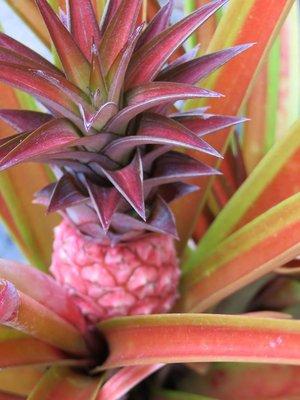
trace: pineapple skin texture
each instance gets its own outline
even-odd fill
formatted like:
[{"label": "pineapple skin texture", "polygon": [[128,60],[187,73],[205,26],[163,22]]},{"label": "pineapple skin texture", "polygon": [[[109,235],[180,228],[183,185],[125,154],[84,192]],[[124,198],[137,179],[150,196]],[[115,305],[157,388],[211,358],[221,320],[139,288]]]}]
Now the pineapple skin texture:
[{"label": "pineapple skin texture", "polygon": [[60,225],[55,228],[55,238],[53,248],[52,264],[50,270],[56,280],[64,287],[75,300],[82,312],[92,323],[109,318],[119,316],[164,313],[170,311],[178,297],[178,286],[180,275],[180,270],[173,239],[167,235],[157,234],[149,234],[134,241],[111,246],[103,245],[90,240],[82,234],[65,219]]}]

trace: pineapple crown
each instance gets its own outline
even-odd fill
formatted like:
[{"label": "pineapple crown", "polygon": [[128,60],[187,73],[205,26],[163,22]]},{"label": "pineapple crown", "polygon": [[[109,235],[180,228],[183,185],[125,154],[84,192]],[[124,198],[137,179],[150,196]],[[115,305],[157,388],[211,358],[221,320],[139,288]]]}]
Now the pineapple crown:
[{"label": "pineapple crown", "polygon": [[12,126],[18,133],[0,141],[0,170],[28,161],[50,163],[58,179],[36,194],[36,202],[46,205],[49,212],[58,211],[69,218],[83,233],[97,240],[117,243],[151,231],[176,236],[176,225],[169,205],[173,200],[199,189],[185,181],[196,176],[217,174],[216,170],[184,153],[185,148],[217,157],[221,156],[202,138],[208,134],[240,122],[242,118],[207,114],[205,109],[197,109],[187,112],[182,112],[184,100],[197,98],[220,97],[217,93],[195,86],[199,81],[249,46],[241,45],[197,58],[197,48],[185,53],[181,45],[191,34],[228,0],[212,1],[175,24],[170,25],[173,1],[162,7],[148,24],[141,23],[139,15],[143,0],[111,0],[99,26],[91,0],[70,0],[67,13],[61,13],[61,20],[45,0],[35,0],[48,29],[61,63],[61,69],[53,65],[32,50],[4,34],[0,33],[0,80],[32,95],[47,109],[48,113],[20,110],[0,109],[0,118]]}]

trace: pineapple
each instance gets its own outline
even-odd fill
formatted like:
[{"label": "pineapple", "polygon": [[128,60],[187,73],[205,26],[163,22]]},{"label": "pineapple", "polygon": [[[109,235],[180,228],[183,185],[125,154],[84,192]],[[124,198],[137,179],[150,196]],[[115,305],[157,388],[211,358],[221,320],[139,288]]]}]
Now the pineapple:
[{"label": "pineapple", "polygon": [[204,136],[218,130],[242,122],[241,118],[209,114],[203,108],[184,112],[184,100],[222,96],[217,93],[195,86],[199,81],[249,46],[243,45],[196,58],[197,49],[184,53],[181,46],[193,32],[224,4],[226,0],[212,1],[174,25],[169,24],[174,1],[169,1],[148,24],[140,22],[141,0],[109,1],[104,18],[99,25],[90,0],[69,0],[68,12],[57,16],[46,0],[35,0],[50,34],[61,63],[61,68],[53,65],[32,50],[2,33],[0,35],[0,81],[33,95],[48,112],[0,109],[0,118],[16,129],[18,133],[0,141],[0,170],[28,161],[47,163],[52,167],[57,180],[37,193],[35,201],[46,206],[49,212],[60,212],[64,221],[56,228],[51,271],[56,280],[71,294],[86,317],[92,322],[120,315],[160,313],[171,310],[178,296],[179,267],[175,249],[176,225],[171,209],[173,200],[199,189],[187,181],[194,177],[217,174],[216,170],[185,154],[184,149],[190,149],[217,157],[221,156],[205,141]]}]

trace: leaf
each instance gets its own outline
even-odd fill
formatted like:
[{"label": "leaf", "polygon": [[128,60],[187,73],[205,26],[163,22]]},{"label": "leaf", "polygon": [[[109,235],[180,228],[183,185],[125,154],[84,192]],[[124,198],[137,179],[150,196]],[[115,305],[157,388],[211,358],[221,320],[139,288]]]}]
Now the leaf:
[{"label": "leaf", "polygon": [[177,122],[163,116],[156,114],[147,113],[149,114],[144,114],[143,118],[142,118],[139,130],[139,134],[151,137],[158,137],[175,141],[181,143],[180,146],[188,148],[193,148],[199,151],[201,151],[217,157],[220,155],[202,139],[200,138],[183,125]]},{"label": "leaf", "polygon": [[298,117],[295,107],[298,108],[299,101],[299,97],[297,89],[298,85],[298,78],[294,73],[295,69],[297,70],[299,63],[297,53],[293,51],[294,45],[294,40],[298,41],[300,32],[297,23],[299,12],[299,5],[295,2],[272,48],[268,57],[263,66],[252,90],[248,101],[245,107],[245,111],[250,119],[243,133],[243,137],[242,144],[248,172],[252,171],[257,164],[278,138],[282,136],[282,133],[296,121]]},{"label": "leaf", "polygon": [[82,52],[89,61],[91,58],[91,51],[93,43],[98,47],[101,39],[101,35],[98,23],[92,5],[91,0],[71,0],[69,2],[71,25],[71,29],[72,35]]},{"label": "leaf", "polygon": [[49,201],[48,208],[48,212],[56,212],[81,203],[87,200],[87,196],[85,196],[81,189],[72,175],[65,173],[51,188],[52,190]]},{"label": "leaf", "polygon": [[15,41],[2,33],[0,33],[0,60],[1,62],[13,64],[29,68],[41,69],[46,71],[56,76],[63,76],[63,74],[51,64],[36,53]]},{"label": "leaf", "polygon": [[[220,16],[223,12],[222,8],[212,16],[204,25],[199,27],[195,32],[189,39],[187,43],[188,48],[195,45],[197,43],[201,43],[201,53],[205,53],[208,47],[219,22]],[[184,3],[184,10],[187,15],[196,9],[206,4],[206,0],[186,0]]]},{"label": "leaf", "polygon": [[[300,98],[298,89],[300,82],[299,77],[296,72],[299,67],[300,60],[298,56],[299,50],[294,44],[300,40],[300,28],[298,24],[298,19],[300,10],[298,2],[295,2],[280,32],[280,54],[279,87],[278,89],[280,94],[285,89],[285,96],[280,95],[278,101],[278,109],[276,113],[276,136],[280,135],[285,129],[293,124],[298,118],[298,111],[300,102]],[[274,59],[275,54],[273,56]]]},{"label": "leaf", "polygon": [[91,91],[91,96],[93,100],[93,105],[97,108],[101,107],[107,100],[107,86],[106,81],[103,75],[103,67],[101,61],[99,57],[99,52],[97,47],[94,42],[91,49],[91,70],[90,74],[89,87]]},{"label": "leaf", "polygon": [[78,135],[72,124],[69,121],[61,119],[56,119],[45,124],[33,132],[20,134],[1,145],[0,142],[0,170],[8,168],[23,162],[31,160],[38,156],[44,155],[60,148],[64,145],[70,143],[78,138]]},{"label": "leaf", "polygon": [[126,90],[150,82],[157,75],[161,68],[172,54],[193,32],[197,28],[209,18],[214,12],[225,4],[228,0],[217,0],[206,5],[172,26],[154,38],[139,49],[135,54],[130,64],[126,79]]},{"label": "leaf", "polygon": [[133,136],[126,136],[116,140],[111,143],[103,150],[107,156],[115,160],[121,161],[133,148],[146,144],[160,144],[165,146],[158,149],[159,155],[165,153],[173,146],[191,149],[210,154],[217,157],[220,156],[205,141],[177,122],[157,114],[146,114],[141,121],[138,134]]},{"label": "leaf", "polygon": [[137,28],[129,38],[127,43],[124,47],[119,53],[108,72],[107,78],[109,90],[108,100],[117,104],[121,103],[120,102],[120,96],[124,86],[124,82],[126,71],[136,45],[138,39],[142,31],[142,25]]},{"label": "leaf", "polygon": [[171,15],[174,7],[174,2],[171,0],[159,10],[154,17],[149,23],[143,32],[136,45],[135,50],[137,50],[144,45],[150,41],[156,36],[165,30],[169,26],[170,20]]},{"label": "leaf", "polygon": [[50,6],[46,0],[36,0],[37,4],[45,22],[56,49],[58,53],[66,74],[70,81],[72,82],[87,93],[89,82],[90,66],[87,60],[73,39],[72,35],[67,30]]},{"label": "leaf", "polygon": [[145,220],[145,210],[143,190],[143,171],[141,157],[138,151],[133,159],[128,165],[121,169],[115,171],[111,171],[103,169],[102,168],[103,172],[107,178],[115,187],[141,217],[141,218]]},{"label": "leaf", "polygon": [[[216,114],[236,115],[245,99],[248,90],[253,80],[255,73],[268,49],[269,49],[293,2],[292,0],[277,0],[269,1],[267,5],[263,0],[251,0],[241,9],[240,0],[231,0],[226,11],[222,17],[208,50],[208,53],[227,47],[233,46],[242,43],[257,43],[257,44],[226,65],[211,77],[207,82],[201,84],[225,95],[226,99],[217,103],[211,99],[207,101],[194,103],[188,103],[187,107],[211,106]],[[199,193],[194,193],[177,202],[173,207],[177,222],[181,241],[179,246],[181,250],[185,247],[186,242],[194,229],[197,217],[203,207],[211,180],[202,178],[192,181],[205,189]],[[218,152],[224,149],[227,142],[229,131],[225,129],[221,134],[209,136],[209,142]],[[201,161],[211,164],[207,158],[201,156]]]},{"label": "leaf", "polygon": [[[56,283],[52,277],[27,265],[20,264],[12,261],[0,259],[0,279],[9,281],[14,284],[17,289],[52,311],[67,321],[68,321],[82,332],[84,332],[86,328],[86,324],[84,319],[76,304],[74,303],[72,299],[60,285]],[[31,282],[35,282],[34,286]]]},{"label": "leaf", "polygon": [[299,252],[300,242],[299,238],[300,234],[299,228],[300,220],[300,193],[295,195],[283,201],[249,223],[231,235],[216,246],[188,272],[184,276],[182,284],[181,306],[186,310],[203,310],[215,304],[235,291],[249,283],[254,281],[279,267],[281,265],[293,259]]},{"label": "leaf", "polygon": [[1,368],[36,365],[45,365],[59,362],[63,362],[68,359],[63,352],[41,341],[31,338],[24,337],[26,338],[21,338],[12,340],[8,340],[0,343],[0,364]]},{"label": "leaf", "polygon": [[242,147],[246,165],[248,174],[252,173],[251,172],[263,157],[265,153],[266,117],[266,107],[268,107],[267,96],[267,87],[268,81],[267,64],[265,63],[262,67],[258,77],[253,86],[252,93],[249,98],[247,103],[245,112],[249,118],[249,123],[244,128],[242,143]]},{"label": "leaf", "polygon": [[244,45],[240,45],[213,53],[188,61],[181,63],[177,65],[168,67],[165,69],[157,76],[157,80],[161,81],[172,81],[182,83],[191,84],[195,84],[229,61],[240,53],[250,48],[253,44],[248,44]]},{"label": "leaf", "polygon": [[132,0],[128,3],[126,0],[122,0],[115,14],[111,19],[104,32],[99,49],[100,57],[103,63],[104,69],[104,73],[107,73],[121,50],[126,44],[128,40],[135,28],[139,11],[143,0]]},{"label": "leaf", "polygon": [[41,304],[23,293],[17,290],[13,284],[2,279],[0,282],[0,318],[1,324],[8,326],[30,335],[37,339],[44,341],[52,346],[57,347],[69,353],[81,356],[85,356],[88,354],[85,342],[77,329]]},{"label": "leaf", "polygon": [[131,119],[143,112],[158,105],[172,103],[181,100],[203,97],[221,97],[221,95],[217,93],[203,89],[197,88],[191,85],[177,83],[163,82],[156,82],[143,85],[126,93],[126,107],[121,111],[110,121],[106,127],[106,130],[112,132],[117,132],[124,129],[124,125],[126,126]]},{"label": "leaf", "polygon": [[177,234],[175,221],[170,209],[166,203],[162,198],[158,197],[154,202],[153,206],[151,207],[150,214],[147,219],[147,222],[140,221],[133,217],[127,214],[115,213],[112,219],[112,227],[125,235],[128,231],[130,236],[130,231],[134,232],[147,231],[171,236],[177,239]]},{"label": "leaf", "polygon": [[[199,262],[199,255],[203,256],[234,231],[238,229],[280,202],[300,191],[300,181],[297,167],[299,163],[300,155],[300,121],[297,121],[290,129],[287,133],[270,151],[264,158],[240,188],[233,196],[206,233],[193,256],[196,263]],[[187,262],[192,267],[193,261],[191,260]]]},{"label": "leaf", "polygon": [[180,115],[174,115],[173,118],[182,124],[187,128],[192,131],[200,137],[213,133],[217,132],[219,130],[236,125],[247,121],[247,119],[240,117],[229,116],[210,114],[205,113],[200,115],[199,113],[195,112],[196,113],[191,112]]},{"label": "leaf", "polygon": [[[26,396],[30,393],[33,388],[41,378],[43,374],[45,367],[25,366],[26,367],[21,367],[5,368],[0,371],[0,390],[9,393],[22,396]],[[18,377],[18,379],[15,378]]]},{"label": "leaf", "polygon": [[27,400],[55,400],[59,399],[68,400],[96,400],[96,396],[101,382],[101,378],[93,378],[83,374],[70,370],[72,369],[61,367],[51,367],[48,371],[37,385],[29,396]]},{"label": "leaf", "polygon": [[8,109],[0,109],[0,118],[18,132],[20,133],[26,131],[32,131],[38,129],[42,125],[50,121],[53,117],[49,114],[35,111],[19,110],[18,109],[14,110]]},{"label": "leaf", "polygon": [[[79,125],[82,126],[82,122],[77,108],[70,98],[70,94],[66,95],[63,90],[62,86],[52,82],[48,79],[49,77],[46,73],[42,73],[37,69],[34,74],[32,69],[21,67],[11,64],[7,64],[1,63],[0,80],[5,83],[22,90],[34,96],[45,105],[57,112],[61,115],[65,116]],[[73,96],[77,97],[76,92],[73,92]]]},{"label": "leaf", "polygon": [[14,395],[1,392],[0,393],[0,400],[24,400],[24,397],[22,397]]},{"label": "leaf", "polygon": [[112,218],[118,206],[121,197],[118,191],[113,187],[102,187],[95,184],[86,178],[85,179],[85,184],[89,193],[92,203],[97,214],[102,227],[105,232],[107,232],[110,226]]},{"label": "leaf", "polygon": [[[9,50],[18,56],[20,56],[25,59],[31,61],[35,65],[39,65],[41,69],[45,70],[50,71],[54,74],[64,76],[63,72],[61,71],[52,64],[38,53],[11,37],[2,32],[0,34],[0,44],[1,48]],[[40,14],[37,9],[38,14]]]},{"label": "leaf", "polygon": [[184,314],[171,314],[167,315],[161,315],[126,317],[104,321],[98,325],[108,341],[110,352],[109,357],[100,368],[101,370],[123,366],[148,365],[161,362],[166,363],[199,362],[215,361],[219,362],[230,361],[293,364],[300,365],[300,357],[298,343],[300,339],[300,322],[295,320],[286,320],[266,318],[251,318],[244,316]]},{"label": "leaf", "polygon": [[162,368],[162,364],[155,364],[148,366],[126,367],[115,373],[103,386],[100,390],[98,395],[97,400],[117,400],[128,393],[132,388],[145,379],[150,375],[159,369]]},{"label": "leaf", "polygon": [[206,165],[197,160],[186,155],[178,152],[169,152],[156,160],[154,171],[153,172],[152,177],[146,180],[145,184],[147,188],[166,184],[180,182],[191,178],[197,176],[207,175],[218,174],[218,171],[206,166]]},{"label": "leaf", "polygon": [[102,33],[105,32],[106,29],[109,24],[116,13],[122,1],[123,0],[110,0],[106,2],[105,12],[102,18],[101,25],[101,29]]}]

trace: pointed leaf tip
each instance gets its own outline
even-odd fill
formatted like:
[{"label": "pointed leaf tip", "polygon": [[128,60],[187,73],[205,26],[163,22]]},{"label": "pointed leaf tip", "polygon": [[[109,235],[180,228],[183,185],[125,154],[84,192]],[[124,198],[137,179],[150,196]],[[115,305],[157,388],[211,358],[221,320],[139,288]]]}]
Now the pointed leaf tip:
[{"label": "pointed leaf tip", "polygon": [[53,189],[48,207],[47,212],[50,213],[65,209],[68,207],[81,203],[88,198],[82,193],[75,180],[72,176],[68,174],[64,174],[56,183]]},{"label": "pointed leaf tip", "polygon": [[107,73],[120,51],[124,47],[135,28],[140,8],[141,8],[142,0],[123,0],[120,4],[115,14],[108,25],[103,35],[99,49],[100,56],[103,61],[104,68],[104,72]]},{"label": "pointed leaf tip", "polygon": [[213,14],[229,0],[216,0],[205,5],[174,25],[162,32],[147,43],[138,50],[132,60],[127,74],[126,83],[126,90],[146,83],[154,79],[160,71],[161,68],[176,49],[200,26]]},{"label": "pointed leaf tip", "polygon": [[81,50],[87,59],[90,59],[91,55],[91,48],[94,41],[98,48],[101,38],[101,34],[93,8],[93,6],[90,0],[69,0],[69,4],[71,21],[71,30],[72,34]]},{"label": "pointed leaf tip", "polygon": [[120,195],[118,191],[113,187],[102,187],[92,182],[88,178],[84,176],[83,179],[85,185],[89,193],[92,203],[100,221],[102,228],[107,235],[111,222],[112,218],[118,206],[120,199]]},{"label": "pointed leaf tip", "polygon": [[67,76],[74,84],[81,88],[84,92],[88,91],[90,68],[89,63],[70,33],[63,24],[46,0],[35,0],[38,7],[42,15],[54,44]]},{"label": "pointed leaf tip", "polygon": [[135,155],[130,164],[122,169],[115,171],[109,171],[103,169],[103,172],[115,187],[129,203],[143,220],[146,220],[145,205],[144,201],[143,178],[143,170],[141,156],[138,150]]}]

